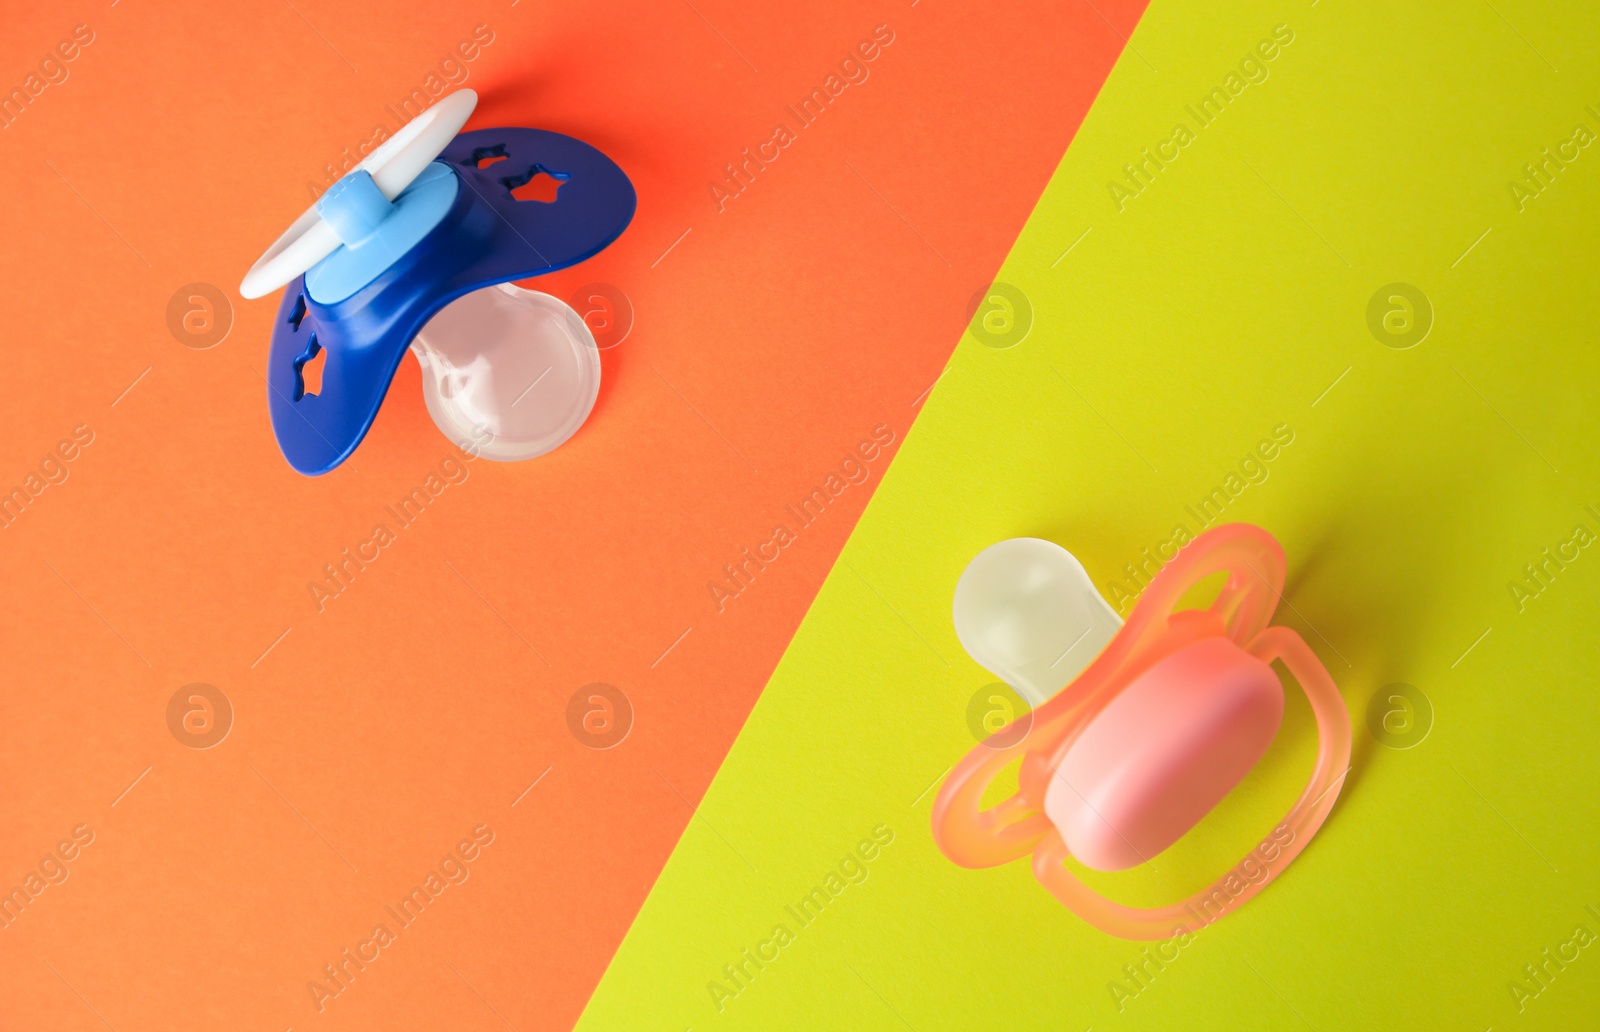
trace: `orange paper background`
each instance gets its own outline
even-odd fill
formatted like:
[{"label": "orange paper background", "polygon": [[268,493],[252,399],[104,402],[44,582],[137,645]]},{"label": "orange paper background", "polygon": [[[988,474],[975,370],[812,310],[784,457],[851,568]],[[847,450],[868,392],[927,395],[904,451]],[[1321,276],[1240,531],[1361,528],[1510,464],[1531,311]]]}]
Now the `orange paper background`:
[{"label": "orange paper background", "polygon": [[[95,37],[0,133],[0,245],[10,397],[0,409],[0,490],[23,485],[59,440],[86,425],[95,437],[0,535],[4,822],[0,826],[0,888],[19,884],[75,825],[87,824],[95,840],[0,933],[0,1026],[22,1028],[567,1028],[573,1023],[893,453],[892,447],[722,613],[706,586],[777,523],[880,423],[901,438],[963,328],[968,301],[998,267],[1143,8],[1137,1],[1089,4],[733,4],[730,0],[360,5],[301,0],[156,7],[126,0],[115,5],[9,6],[0,45],[0,88],[24,87],[50,49],[85,24]],[[614,283],[636,308],[633,332],[605,355],[602,394],[586,428],[551,456],[512,466],[478,461],[319,613],[306,586],[359,541],[454,451],[426,416],[415,362],[407,359],[373,431],[349,464],[318,480],[294,475],[272,441],[261,374],[276,300],[240,301],[235,284],[256,255],[308,202],[325,164],[352,150],[480,24],[494,36],[465,70],[483,99],[469,128],[527,124],[580,136],[617,160],[639,188],[639,215],[620,241],[593,261],[533,284],[565,298],[586,282]],[[709,184],[775,127],[878,24],[895,33],[870,70],[721,212]],[[619,747],[596,752],[568,731],[567,700],[591,681],[616,685],[632,700],[636,724]],[[200,752],[168,730],[167,700],[191,681],[216,685],[236,711],[228,738]],[[228,337],[196,350],[168,329],[168,299],[195,281],[223,288],[233,307]],[[403,931],[386,913],[480,823],[494,841]],[[384,922],[397,938],[319,1012],[306,985]]]}]

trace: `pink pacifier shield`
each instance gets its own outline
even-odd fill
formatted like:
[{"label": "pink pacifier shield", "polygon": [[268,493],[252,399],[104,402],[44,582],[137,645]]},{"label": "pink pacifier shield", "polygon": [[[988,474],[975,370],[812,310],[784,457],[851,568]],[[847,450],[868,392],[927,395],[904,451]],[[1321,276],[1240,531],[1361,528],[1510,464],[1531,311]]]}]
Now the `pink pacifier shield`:
[{"label": "pink pacifier shield", "polygon": [[1106,871],[1123,870],[1147,861],[1169,847],[1211,810],[1260,761],[1278,730],[1284,706],[1282,686],[1271,668],[1224,637],[1202,639],[1157,662],[1111,701],[1065,750],[1046,789],[1044,809],[1071,854],[1090,868]]}]

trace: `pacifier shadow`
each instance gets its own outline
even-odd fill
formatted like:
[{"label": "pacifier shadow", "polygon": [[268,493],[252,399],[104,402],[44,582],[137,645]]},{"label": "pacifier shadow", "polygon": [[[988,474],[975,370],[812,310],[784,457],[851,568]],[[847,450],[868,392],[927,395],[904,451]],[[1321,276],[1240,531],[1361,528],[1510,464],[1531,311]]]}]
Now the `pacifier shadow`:
[{"label": "pacifier shadow", "polygon": [[368,435],[368,440],[389,442],[403,454],[418,453],[426,454],[445,441],[427,409],[423,394],[422,371],[416,355],[408,348],[393,378]]},{"label": "pacifier shadow", "polygon": [[[1337,530],[1337,523],[1324,522],[1318,526],[1312,542],[1300,546],[1287,571],[1282,598],[1272,622],[1291,626],[1318,655],[1338,688],[1351,722],[1351,746],[1349,767],[1324,825],[1336,821],[1348,793],[1355,790],[1371,757],[1372,741],[1363,731],[1363,716],[1372,688],[1356,675],[1353,662],[1333,644],[1334,640],[1365,642],[1371,633],[1370,620],[1359,626],[1348,616],[1324,627],[1313,625],[1295,605],[1296,598],[1305,596],[1309,585],[1317,583],[1319,573],[1327,573],[1336,568],[1340,542],[1346,537]],[[1294,691],[1292,676],[1278,664],[1274,667],[1284,682],[1286,691]],[[1306,708],[1310,734],[1316,735],[1315,722]],[[1334,611],[1342,614],[1349,607],[1337,606]],[[1328,620],[1319,614],[1319,622],[1328,625]],[[1365,655],[1369,650],[1357,648],[1358,654]],[[1295,692],[1303,705],[1303,693]]]},{"label": "pacifier shadow", "polygon": [[[616,120],[564,117],[538,105],[538,101],[549,94],[554,83],[572,81],[572,75],[563,75],[559,62],[564,59],[561,51],[551,50],[533,67],[516,70],[510,78],[499,80],[479,90],[479,100],[467,129],[521,126],[559,133],[581,140],[613,158],[637,185],[636,169],[648,168],[656,143],[643,144],[636,133],[617,125]],[[580,63],[572,66],[575,70],[584,67]]]},{"label": "pacifier shadow", "polygon": [[589,415],[582,426],[574,436],[574,440],[579,438],[588,431],[594,420],[605,418],[611,406],[613,396],[617,387],[618,375],[625,361],[621,353],[622,345],[599,349],[600,379],[596,399]]},{"label": "pacifier shadow", "polygon": [[[499,81],[484,87],[474,86],[479,98],[471,119],[462,131],[472,131],[477,129],[531,125],[530,118],[524,113],[532,109],[538,99],[548,92],[548,84],[559,81],[559,76],[547,67],[540,66],[537,70],[520,71],[514,78]],[[549,128],[543,125],[532,125],[536,128]]]},{"label": "pacifier shadow", "polygon": [[504,126],[525,126],[564,134],[583,140],[612,157],[637,184],[639,180],[656,181],[669,170],[669,164],[686,153],[701,154],[714,139],[699,120],[688,119],[669,122],[660,119],[659,112],[639,113],[637,122],[615,112],[603,118],[598,114],[566,115],[534,101],[548,96],[557,82],[569,87],[586,79],[591,67],[582,58],[578,47],[562,46],[559,37],[551,37],[547,49],[528,55],[525,65],[479,90],[479,101],[469,129]]},{"label": "pacifier shadow", "polygon": [[[1346,793],[1355,792],[1384,748],[1369,725],[1368,710],[1372,696],[1394,682],[1426,682],[1422,666],[1438,659],[1423,652],[1451,579],[1461,566],[1456,533],[1478,508],[1472,501],[1492,488],[1461,473],[1442,483],[1452,471],[1418,454],[1413,460],[1427,476],[1372,478],[1363,472],[1377,467],[1377,452],[1389,444],[1380,440],[1349,460],[1360,481],[1359,502],[1325,509],[1310,545],[1301,547],[1285,589],[1286,602],[1305,596],[1317,597],[1316,628],[1290,610],[1287,622],[1307,625],[1304,637],[1324,656],[1350,712],[1352,728],[1351,768],[1327,823],[1337,823]],[[1434,694],[1432,720],[1438,723],[1441,702]],[[1344,496],[1337,484],[1329,486],[1331,497]]]}]

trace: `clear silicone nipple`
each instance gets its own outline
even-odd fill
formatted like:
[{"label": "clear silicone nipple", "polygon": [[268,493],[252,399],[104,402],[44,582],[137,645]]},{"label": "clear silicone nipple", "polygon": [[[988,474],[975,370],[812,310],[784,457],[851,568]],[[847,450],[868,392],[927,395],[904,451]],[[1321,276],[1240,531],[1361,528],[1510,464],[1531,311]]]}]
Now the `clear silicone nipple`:
[{"label": "clear silicone nipple", "polygon": [[1013,538],[988,547],[970,562],[956,583],[952,618],[961,644],[975,661],[1013,687],[1034,707],[1044,702],[1079,675],[1124,624],[1095,588],[1083,567],[1069,552],[1052,542],[1031,538]]},{"label": "clear silicone nipple", "polygon": [[596,399],[601,378],[598,351],[588,327],[572,308],[554,297],[507,283],[470,292],[439,311],[410,344],[422,367],[425,404],[435,423],[447,437],[487,458],[499,461],[517,461],[545,454],[569,439],[585,421]]}]

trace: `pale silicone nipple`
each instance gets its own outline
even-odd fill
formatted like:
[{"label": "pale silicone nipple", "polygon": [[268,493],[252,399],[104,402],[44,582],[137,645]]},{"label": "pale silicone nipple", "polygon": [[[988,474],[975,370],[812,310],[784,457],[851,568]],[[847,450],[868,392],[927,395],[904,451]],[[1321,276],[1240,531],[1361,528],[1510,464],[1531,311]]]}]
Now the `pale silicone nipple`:
[{"label": "pale silicone nipple", "polygon": [[1094,587],[1082,565],[1071,554],[1052,542],[1031,538],[1012,538],[988,547],[969,563],[956,585],[952,616],[959,641],[974,660],[1017,690],[1033,706],[1038,706],[1075,678],[1116,634],[1123,622]]},{"label": "pale silicone nipple", "polygon": [[436,313],[410,345],[422,368],[424,401],[436,425],[454,442],[494,461],[517,461],[545,454],[566,441],[580,428],[596,401],[600,379],[599,353],[587,325],[569,306],[554,297],[506,283],[468,293]]}]

